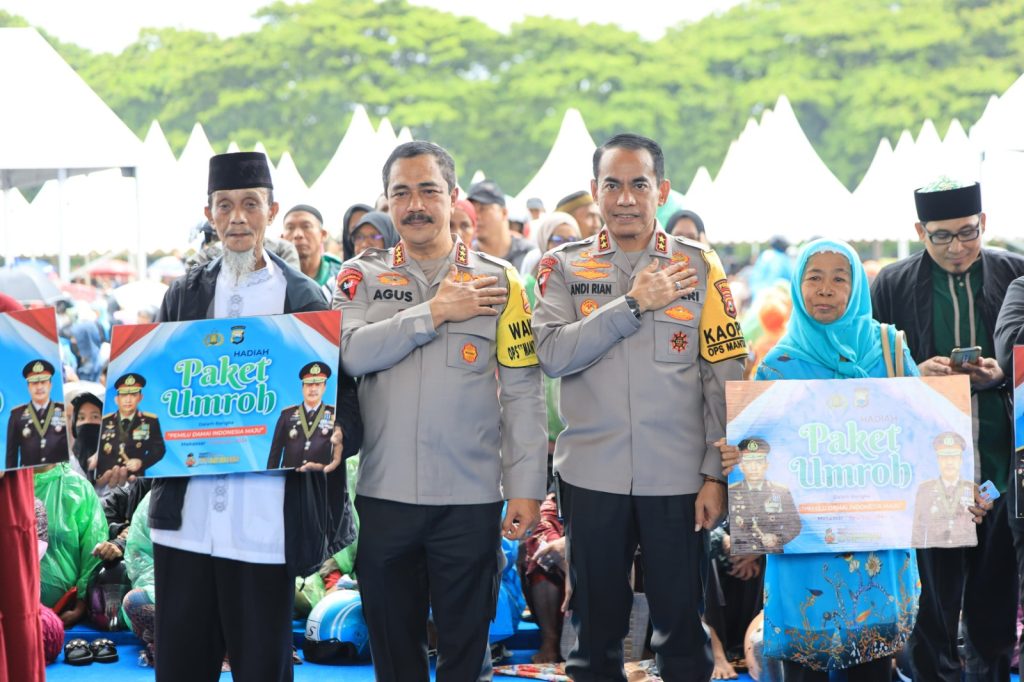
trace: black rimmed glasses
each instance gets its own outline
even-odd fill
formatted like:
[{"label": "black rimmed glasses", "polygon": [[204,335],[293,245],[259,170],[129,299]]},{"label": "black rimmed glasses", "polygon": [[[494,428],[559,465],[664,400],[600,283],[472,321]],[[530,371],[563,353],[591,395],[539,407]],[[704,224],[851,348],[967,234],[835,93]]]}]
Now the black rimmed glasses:
[{"label": "black rimmed glasses", "polygon": [[981,230],[980,221],[972,226],[964,228],[955,233],[944,230],[940,230],[933,232],[929,232],[925,230],[929,240],[936,245],[947,245],[951,243],[954,238],[961,242],[969,242],[975,240],[980,236]]}]

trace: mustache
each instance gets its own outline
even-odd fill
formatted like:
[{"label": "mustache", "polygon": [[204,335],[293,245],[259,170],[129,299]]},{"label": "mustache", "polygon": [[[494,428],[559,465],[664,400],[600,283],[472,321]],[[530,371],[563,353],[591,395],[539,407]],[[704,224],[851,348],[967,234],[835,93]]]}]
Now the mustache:
[{"label": "mustache", "polygon": [[402,224],[406,225],[415,220],[422,220],[430,223],[434,223],[434,219],[429,214],[421,212],[417,212],[415,213],[411,213],[405,216],[402,220]]}]

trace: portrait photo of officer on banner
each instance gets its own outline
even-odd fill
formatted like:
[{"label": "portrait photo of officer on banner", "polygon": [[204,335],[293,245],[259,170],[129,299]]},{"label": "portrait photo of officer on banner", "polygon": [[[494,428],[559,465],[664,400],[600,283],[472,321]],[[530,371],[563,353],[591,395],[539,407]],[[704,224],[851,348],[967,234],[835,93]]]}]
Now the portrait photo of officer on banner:
[{"label": "portrait photo of officer on banner", "polygon": [[6,455],[2,470],[55,464],[69,459],[67,433],[69,419],[63,399],[64,393],[58,344],[55,313],[53,308],[46,308],[0,314],[0,352],[4,359],[0,378],[0,423],[6,424],[4,450]]}]

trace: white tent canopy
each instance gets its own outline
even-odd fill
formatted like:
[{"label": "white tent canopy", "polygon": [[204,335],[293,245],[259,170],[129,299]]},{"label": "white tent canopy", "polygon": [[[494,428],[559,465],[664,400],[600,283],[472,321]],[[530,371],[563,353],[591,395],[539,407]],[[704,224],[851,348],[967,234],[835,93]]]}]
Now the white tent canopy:
[{"label": "white tent canopy", "polygon": [[715,242],[740,242],[763,241],[774,235],[783,235],[791,241],[801,241],[825,231],[844,234],[851,195],[819,157],[804,133],[787,98],[783,95],[779,97],[773,109],[765,111],[759,125],[751,119],[735,144],[731,146],[711,192],[709,215],[703,217],[709,226],[714,226]]},{"label": "white tent canopy", "polygon": [[31,106],[0,106],[0,188],[37,186],[49,179],[56,179],[60,170],[64,170],[68,176],[112,167],[135,168],[140,160],[141,144],[135,135],[45,40],[34,28],[0,28],[0,62],[6,66],[0,73],[0,88],[6,102],[30,102]]},{"label": "white tent canopy", "polygon": [[[135,135],[45,40],[34,28],[0,28],[0,62],[7,66],[0,73],[0,90],[8,102],[31,101],[31,106],[0,106],[0,189],[37,186],[50,179],[64,180],[70,176],[108,168],[120,168],[132,176],[141,159],[142,145]],[[63,243],[64,206],[62,196],[57,196],[56,237],[61,276],[66,277],[70,269],[67,251]],[[10,250],[12,240],[6,240],[8,261],[18,252]],[[137,213],[130,221],[133,232],[138,233]],[[4,224],[4,232],[10,232],[11,225]]]},{"label": "white tent canopy", "polygon": [[322,213],[329,232],[339,230],[344,211],[354,203],[373,203],[381,191],[379,172],[385,159],[381,157],[378,135],[374,129],[365,108],[360,105],[355,108],[349,125],[335,153],[321,174],[311,187],[316,206]]},{"label": "white tent canopy", "polygon": [[516,203],[523,204],[531,197],[539,197],[547,207],[554,207],[560,199],[574,192],[589,189],[592,176],[592,158],[596,145],[587,129],[579,110],[570,107],[565,113],[559,131],[548,155],[541,167],[515,199]]}]

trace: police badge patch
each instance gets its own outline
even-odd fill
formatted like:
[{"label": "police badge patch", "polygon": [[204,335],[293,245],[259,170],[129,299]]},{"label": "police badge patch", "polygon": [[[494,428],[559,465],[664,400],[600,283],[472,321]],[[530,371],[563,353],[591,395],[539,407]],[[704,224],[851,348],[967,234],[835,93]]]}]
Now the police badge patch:
[{"label": "police badge patch", "polygon": [[723,304],[725,313],[731,318],[736,319],[737,315],[737,310],[726,278],[715,281],[714,285],[721,297]]},{"label": "police badge patch", "polygon": [[337,289],[343,293],[350,301],[353,300],[359,284],[362,280],[363,276],[361,271],[355,268],[345,268],[339,272],[337,280]]}]

